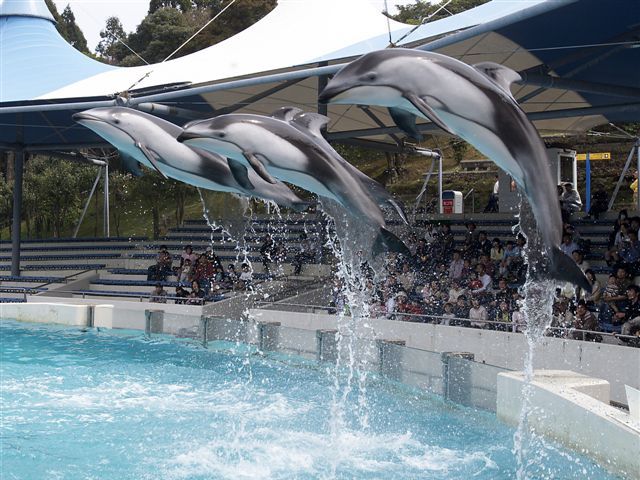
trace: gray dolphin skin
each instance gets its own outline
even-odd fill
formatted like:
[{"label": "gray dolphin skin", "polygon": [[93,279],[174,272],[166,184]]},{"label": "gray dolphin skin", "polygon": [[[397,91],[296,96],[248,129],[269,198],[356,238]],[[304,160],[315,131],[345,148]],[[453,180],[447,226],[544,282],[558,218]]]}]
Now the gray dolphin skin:
[{"label": "gray dolphin skin", "polygon": [[75,121],[92,130],[109,142],[131,163],[131,159],[157,170],[165,176],[199,187],[210,190],[235,193],[273,201],[280,205],[298,210],[306,208],[308,204],[295,195],[287,186],[280,182],[272,184],[266,182],[252,171],[236,162],[230,161],[214,153],[191,148],[178,142],[177,138],[182,132],[182,128],[149,114],[126,107],[104,107],[84,111],[73,116]]},{"label": "gray dolphin skin", "polygon": [[348,64],[331,79],[319,97],[319,101],[324,103],[378,105],[388,107],[393,117],[402,117],[402,126],[411,136],[417,131],[408,120],[408,115],[426,118],[446,131],[460,137],[472,145],[512,176],[529,200],[548,254],[548,273],[555,279],[571,282],[588,291],[592,288],[574,261],[559,250],[562,228],[557,191],[548,166],[545,146],[537,131],[510,93],[509,85],[520,78],[516,72],[500,65],[488,62],[472,66],[447,56],[431,52],[400,48],[377,51],[367,54]]},{"label": "gray dolphin skin", "polygon": [[[376,254],[386,250],[408,253],[408,249],[400,239],[386,229],[384,216],[374,197],[357,174],[352,171],[333,149],[329,151],[323,143],[319,142],[312,131],[320,135],[318,126],[324,120],[313,118],[312,124],[304,122],[299,113],[282,111],[274,116],[265,116],[249,114],[229,114],[187,124],[178,139],[189,146],[214,152],[253,167],[258,174],[268,181],[272,181],[276,178],[303,188],[320,196],[335,200],[354,216],[379,229],[374,248]],[[296,120],[301,121],[295,127]]]}]

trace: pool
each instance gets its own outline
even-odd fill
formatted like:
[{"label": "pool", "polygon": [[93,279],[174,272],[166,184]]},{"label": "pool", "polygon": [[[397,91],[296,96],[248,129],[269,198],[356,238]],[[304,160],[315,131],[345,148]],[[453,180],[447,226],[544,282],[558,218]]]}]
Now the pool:
[{"label": "pool", "polygon": [[[493,414],[444,402],[440,398],[369,375],[363,395],[355,391],[341,404],[334,399],[342,397],[327,366],[293,357],[256,355],[250,348],[217,342],[206,349],[194,342],[145,337],[132,331],[118,333],[1,321],[0,325],[1,345],[1,478],[6,479],[303,479],[331,478],[348,479],[515,479],[516,463],[513,452],[513,429],[500,424]],[[589,459],[548,443],[542,460],[530,459],[530,479],[616,479]],[[345,412],[343,426],[336,426],[336,409]]]}]

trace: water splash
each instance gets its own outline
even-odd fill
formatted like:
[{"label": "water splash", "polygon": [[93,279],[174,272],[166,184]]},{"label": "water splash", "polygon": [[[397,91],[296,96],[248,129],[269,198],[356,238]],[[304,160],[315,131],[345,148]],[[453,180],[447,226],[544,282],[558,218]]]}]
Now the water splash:
[{"label": "water splash", "polygon": [[555,282],[538,278],[537,270],[544,268],[548,261],[546,249],[539,232],[536,228],[536,223],[529,204],[525,199],[521,199],[519,221],[516,227],[526,239],[526,243],[523,253],[524,261],[527,265],[527,279],[522,290],[523,295],[522,308],[526,324],[526,329],[524,333],[527,344],[527,349],[524,362],[524,381],[522,391],[522,406],[520,414],[518,427],[514,435],[514,451],[517,463],[516,479],[521,480],[532,478],[529,474],[529,470],[537,468],[544,458],[546,446],[542,438],[529,426],[529,419],[534,410],[531,400],[533,389],[532,383],[534,378],[534,362],[535,352],[552,320],[552,310],[555,291]]}]

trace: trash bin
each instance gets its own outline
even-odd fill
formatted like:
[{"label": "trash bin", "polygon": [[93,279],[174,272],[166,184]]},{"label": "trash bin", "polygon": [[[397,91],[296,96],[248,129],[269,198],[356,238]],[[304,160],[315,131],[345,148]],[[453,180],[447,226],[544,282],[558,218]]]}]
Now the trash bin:
[{"label": "trash bin", "polygon": [[458,191],[448,190],[442,191],[442,206],[441,210],[443,214],[463,214],[463,196],[462,192]]}]

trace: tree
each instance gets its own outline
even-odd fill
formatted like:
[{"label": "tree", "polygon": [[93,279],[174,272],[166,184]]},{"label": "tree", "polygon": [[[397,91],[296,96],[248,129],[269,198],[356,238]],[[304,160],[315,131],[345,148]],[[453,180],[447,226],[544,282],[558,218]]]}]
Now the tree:
[{"label": "tree", "polygon": [[52,0],[44,0],[56,23],[56,29],[65,40],[80,52],[90,55],[86,40],[82,31],[76,23],[74,13],[68,4],[61,15],[59,14],[55,5]]},{"label": "tree", "polygon": [[[437,11],[440,5],[445,3],[446,0],[440,2],[440,4],[431,4],[423,0],[418,0],[415,4],[405,5],[397,5],[398,13],[393,18],[398,21],[411,24],[420,24],[426,18],[433,13]],[[457,14],[483,4],[490,0],[453,0],[431,18],[430,21],[435,21],[442,18]]]},{"label": "tree", "polygon": [[[162,8],[145,17],[134,33],[128,36],[127,42],[130,47],[149,63],[156,63],[162,61],[196,31],[194,26],[188,21],[188,17],[178,10],[171,8]],[[135,54],[129,54],[121,59],[120,64],[124,66],[140,65],[144,63]]]},{"label": "tree", "polygon": [[191,9],[193,5],[190,0],[151,0],[150,2],[148,14],[153,14],[158,10],[164,8],[171,8],[179,10],[184,13]]},{"label": "tree", "polygon": [[105,29],[100,31],[100,36],[101,40],[95,50],[100,59],[110,64],[116,64],[130,53],[119,40],[126,40],[127,36],[118,17],[112,16],[107,19]]}]

